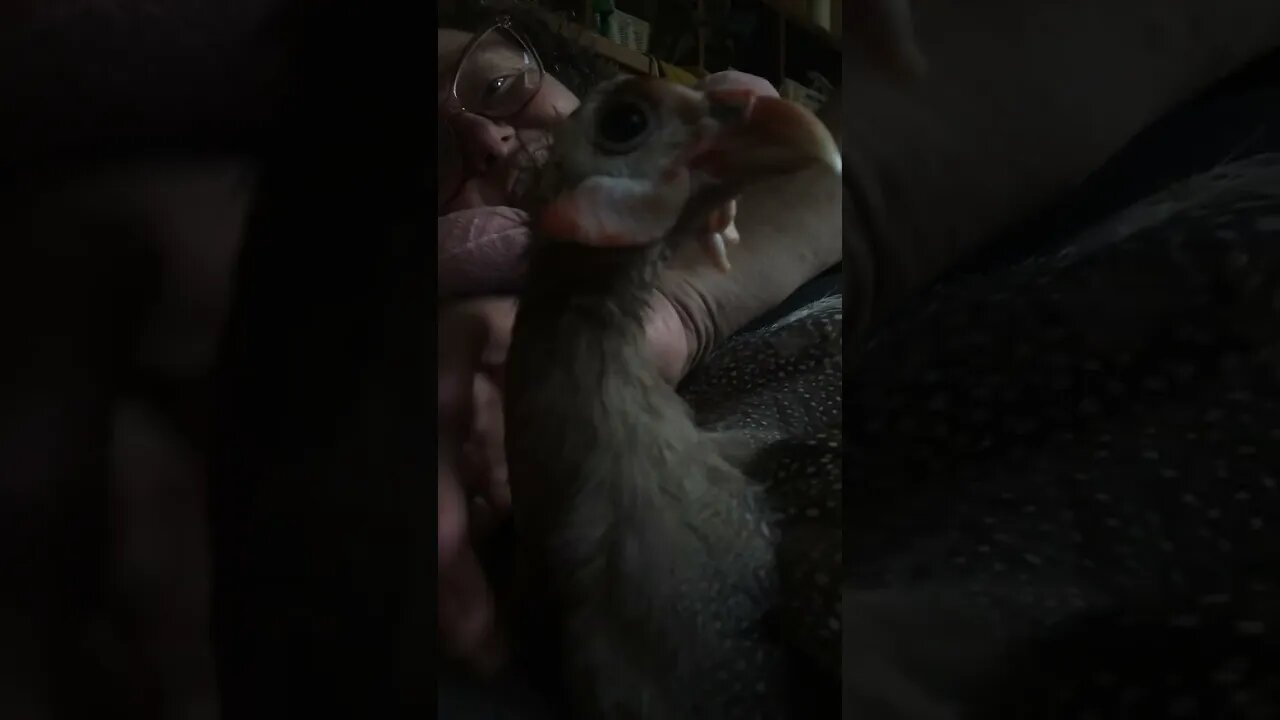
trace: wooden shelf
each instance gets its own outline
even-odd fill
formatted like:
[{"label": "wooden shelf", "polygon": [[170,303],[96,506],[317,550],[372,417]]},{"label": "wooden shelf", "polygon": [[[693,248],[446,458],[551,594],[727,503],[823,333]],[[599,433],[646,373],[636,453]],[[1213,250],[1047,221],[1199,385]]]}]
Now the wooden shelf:
[{"label": "wooden shelf", "polygon": [[563,20],[554,21],[557,30],[568,39],[585,44],[597,54],[631,72],[638,74],[647,75],[651,73],[651,60],[649,56],[614,42],[605,37],[578,24]]},{"label": "wooden shelf", "polygon": [[[839,27],[829,31],[814,22],[791,2],[784,0],[761,0],[761,2],[778,12],[788,23],[798,26],[816,37],[837,51],[842,51]],[[833,0],[833,4],[838,1],[840,0]]]}]

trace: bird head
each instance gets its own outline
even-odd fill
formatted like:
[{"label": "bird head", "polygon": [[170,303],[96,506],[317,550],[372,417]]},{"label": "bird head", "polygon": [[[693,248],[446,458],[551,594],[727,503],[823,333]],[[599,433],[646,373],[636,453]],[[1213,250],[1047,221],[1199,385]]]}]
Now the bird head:
[{"label": "bird head", "polygon": [[654,78],[628,77],[606,82],[585,98],[581,106],[556,130],[554,153],[558,179],[562,189],[542,215],[543,230],[560,239],[598,246],[631,246],[648,244],[667,236],[684,223],[706,222],[698,214],[734,197],[754,182],[821,164],[840,174],[841,156],[832,135],[812,113],[798,104],[745,90],[697,90]]}]

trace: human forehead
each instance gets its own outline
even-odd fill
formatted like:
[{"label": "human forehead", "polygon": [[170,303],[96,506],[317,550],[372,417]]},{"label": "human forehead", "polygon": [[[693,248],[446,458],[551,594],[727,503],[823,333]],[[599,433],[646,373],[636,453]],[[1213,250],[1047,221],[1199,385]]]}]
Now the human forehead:
[{"label": "human forehead", "polygon": [[452,73],[462,51],[474,36],[474,33],[451,29],[438,29],[438,76],[442,79]]},{"label": "human forehead", "polygon": [[[472,33],[450,29],[440,29],[438,33],[438,66],[441,72],[445,73],[455,66],[461,54],[476,35]],[[472,53],[480,52],[492,59],[503,58],[509,60],[511,55],[523,53],[523,49],[505,34],[490,32],[482,43]]]}]

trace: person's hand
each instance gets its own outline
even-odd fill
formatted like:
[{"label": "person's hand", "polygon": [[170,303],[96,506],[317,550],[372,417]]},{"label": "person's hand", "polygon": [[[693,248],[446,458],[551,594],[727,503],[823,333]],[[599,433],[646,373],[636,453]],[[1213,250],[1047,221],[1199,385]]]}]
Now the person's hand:
[{"label": "person's hand", "polygon": [[[708,219],[708,231],[702,242],[682,245],[662,275],[649,333],[665,378],[676,382],[721,342],[755,318],[778,304],[805,282],[841,261],[842,200],[840,178],[825,168],[817,167],[794,174],[768,179],[747,188],[741,196],[712,211]],[[748,90],[759,96],[777,96],[777,91],[764,79],[736,71],[727,71],[710,75],[699,84],[702,90]],[[707,247],[721,242],[726,246],[728,271],[708,260]]]},{"label": "person's hand", "polygon": [[[501,375],[515,312],[515,301],[507,296],[450,303],[439,312],[438,437],[438,632],[445,651],[482,675],[499,670],[507,658],[507,639],[497,617],[495,597],[476,550],[494,528],[509,517],[511,509],[503,442]],[[665,295],[657,294],[648,328],[651,347],[664,376],[674,383],[688,364],[690,331],[685,322],[686,315]]]},{"label": "person's hand", "polygon": [[501,369],[514,316],[514,301],[506,297],[457,302],[439,313],[438,425],[440,429],[438,459],[438,585],[439,633],[446,650],[478,672],[487,674],[501,668],[506,656],[506,642],[498,623],[494,596],[474,548],[510,513],[510,499],[503,448],[503,419],[501,397]]},{"label": "person's hand", "polygon": [[[721,270],[726,272],[731,269],[732,262],[728,258],[726,252],[727,248],[737,244],[740,239],[736,224],[737,200],[735,197],[714,210],[709,216],[702,244],[711,250],[714,264]],[[761,97],[777,97],[778,93],[770,83],[762,78],[737,71],[731,70],[712,74],[702,80],[698,86],[702,91],[727,89],[748,90]]]},{"label": "person's hand", "polygon": [[474,532],[472,505],[467,498],[468,489],[453,467],[442,459],[438,472],[438,608],[440,636],[448,651],[484,675],[499,670],[506,658],[505,639],[499,630],[494,596],[472,542],[483,538]]},{"label": "person's hand", "polygon": [[[713,238],[680,246],[660,278],[650,330],[660,367],[668,380],[677,381],[718,345],[749,322],[778,305],[799,286],[841,261],[841,188],[839,179],[820,167],[790,176],[771,179],[745,190],[742,202],[732,201],[716,211],[729,219],[718,233],[727,250],[727,272],[708,258],[707,249]],[[672,331],[681,330],[685,337],[677,339]]]}]

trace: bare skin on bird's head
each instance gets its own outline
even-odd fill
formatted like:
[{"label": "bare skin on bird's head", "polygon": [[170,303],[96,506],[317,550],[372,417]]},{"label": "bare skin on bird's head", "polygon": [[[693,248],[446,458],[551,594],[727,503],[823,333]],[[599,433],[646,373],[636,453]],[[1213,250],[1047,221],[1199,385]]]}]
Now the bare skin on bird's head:
[{"label": "bare skin on bird's head", "polygon": [[610,81],[586,98],[580,108],[556,131],[556,167],[561,182],[570,189],[555,198],[542,214],[541,229],[551,238],[602,247],[638,246],[661,240],[697,223],[706,223],[712,260],[723,270],[729,269],[722,231],[732,222],[732,215],[720,209],[750,183],[822,163],[839,175],[842,161],[836,143],[822,123],[805,108],[787,101],[739,90],[700,91],[657,79],[631,77]]}]

